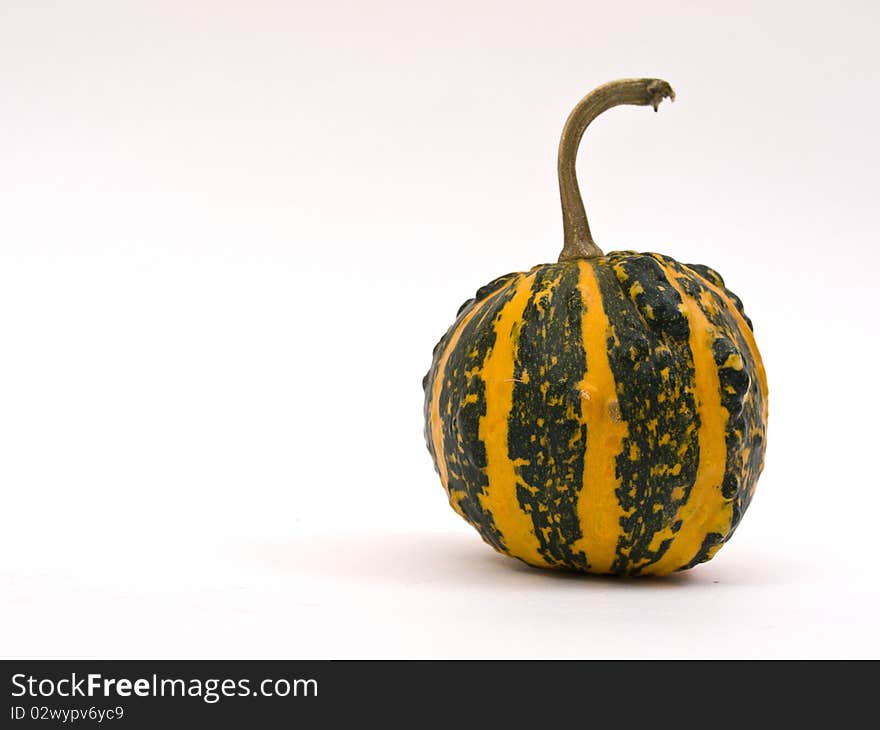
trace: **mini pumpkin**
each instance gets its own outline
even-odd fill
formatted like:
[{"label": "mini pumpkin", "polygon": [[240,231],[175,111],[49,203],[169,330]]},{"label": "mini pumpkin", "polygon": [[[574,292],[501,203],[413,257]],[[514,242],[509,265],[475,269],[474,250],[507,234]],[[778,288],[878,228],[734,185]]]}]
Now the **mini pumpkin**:
[{"label": "mini pumpkin", "polygon": [[600,86],[581,100],[566,121],[559,148],[558,171],[564,226],[564,246],[558,261],[500,277],[483,287],[459,309],[457,318],[435,348],[431,368],[423,380],[426,442],[451,505],[494,549],[538,567],[571,569],[600,574],[663,575],[708,561],[732,535],[749,504],[764,463],[767,417],[767,381],[750,322],[738,297],[729,290],[719,274],[705,265],[683,264],[661,254],[626,251],[603,254],[592,239],[574,171],[577,149],[587,125],[603,111],[621,104],[654,106],[675,95],[667,82],[655,79],[627,79]]}]

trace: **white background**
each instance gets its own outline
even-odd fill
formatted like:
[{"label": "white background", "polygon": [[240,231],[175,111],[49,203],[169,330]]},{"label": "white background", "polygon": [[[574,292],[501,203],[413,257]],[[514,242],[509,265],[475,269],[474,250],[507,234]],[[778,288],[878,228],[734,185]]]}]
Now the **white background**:
[{"label": "white background", "polygon": [[[0,6],[0,652],[5,657],[879,657],[878,516],[877,173],[880,64],[876,35],[880,14],[873,3],[519,2],[4,2]],[[614,580],[545,574],[493,553],[449,507],[422,440],[422,379],[433,347],[463,301],[494,276],[555,260],[562,243],[554,156],[563,121],[576,100],[599,83],[628,75],[669,79],[679,97],[659,110],[616,108],[590,127],[578,169],[596,240],[606,249],[654,250],[719,269],[752,316],[771,382],[769,449],[756,497],[733,541],[709,564],[665,580]]]}]

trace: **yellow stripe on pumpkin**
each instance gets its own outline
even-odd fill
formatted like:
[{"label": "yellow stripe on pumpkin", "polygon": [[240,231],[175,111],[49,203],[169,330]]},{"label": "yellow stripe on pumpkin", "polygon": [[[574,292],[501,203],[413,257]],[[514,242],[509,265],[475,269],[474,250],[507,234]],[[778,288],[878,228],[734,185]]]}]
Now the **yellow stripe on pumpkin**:
[{"label": "yellow stripe on pumpkin", "polygon": [[579,266],[579,286],[582,296],[583,307],[581,328],[587,366],[585,377],[577,386],[581,393],[581,417],[587,426],[586,448],[582,486],[577,505],[578,516],[583,537],[573,545],[573,550],[585,552],[592,572],[603,573],[609,572],[615,559],[615,551],[621,531],[620,520],[625,514],[614,492],[621,482],[616,475],[616,463],[629,429],[627,424],[620,419],[620,412],[613,395],[617,390],[609,361],[606,343],[609,335],[609,323],[603,304],[594,264],[581,260]]},{"label": "yellow stripe on pumpkin", "polygon": [[496,341],[483,364],[480,374],[485,384],[486,414],[480,418],[479,436],[485,445],[487,466],[485,471],[489,484],[479,498],[482,507],[491,513],[495,527],[499,530],[508,552],[532,565],[546,567],[547,563],[539,552],[539,544],[531,517],[520,507],[516,492],[518,479],[517,463],[510,459],[508,451],[508,421],[513,405],[515,347],[524,312],[531,296],[531,289],[535,277],[534,273],[519,280],[512,298],[501,309],[494,323]]}]

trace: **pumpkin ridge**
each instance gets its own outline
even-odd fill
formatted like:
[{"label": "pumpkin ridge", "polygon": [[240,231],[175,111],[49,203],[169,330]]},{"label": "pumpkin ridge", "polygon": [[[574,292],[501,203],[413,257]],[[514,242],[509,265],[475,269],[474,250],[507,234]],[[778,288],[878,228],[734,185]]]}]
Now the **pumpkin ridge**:
[{"label": "pumpkin ridge", "polygon": [[[434,349],[432,364],[423,381],[423,387],[425,391],[425,418],[426,422],[425,435],[426,443],[443,486],[450,498],[450,503],[456,511],[463,516],[456,500],[452,496],[449,490],[443,431],[443,422],[440,411],[440,401],[446,373],[446,365],[450,355],[457,345],[465,327],[469,322],[500,290],[494,290],[492,294],[479,302],[474,299],[469,300],[459,311],[459,316],[437,344]],[[468,305],[473,305],[468,310],[464,311]]]},{"label": "pumpkin ridge", "polygon": [[578,547],[588,555],[593,571],[599,573],[610,573],[615,558],[617,542],[621,533],[621,519],[625,514],[615,493],[620,484],[616,464],[628,432],[628,425],[621,420],[615,393],[615,380],[610,366],[606,344],[611,332],[599,284],[595,260],[578,262],[580,295],[583,310],[581,331],[587,366],[584,378],[577,386],[581,396],[581,419],[586,425],[586,443],[582,490],[579,496],[577,507],[583,537]]},{"label": "pumpkin ridge", "polygon": [[732,514],[728,528],[708,551],[698,555],[681,568],[687,568],[711,558],[715,551],[732,535],[748,506],[763,465],[765,423],[763,374],[759,367],[759,354],[750,347],[750,329],[743,317],[717,287],[703,277],[690,273],[692,267],[686,267],[671,259],[667,259],[668,266],[677,273],[677,280],[705,314],[715,329],[716,336],[712,345],[714,360],[718,370],[722,405],[730,415],[725,431],[727,459],[721,493],[731,502]]},{"label": "pumpkin ridge", "polygon": [[531,565],[547,567],[551,565],[540,551],[540,547],[530,515],[523,510],[517,498],[518,465],[509,454],[509,419],[514,401],[515,371],[515,351],[524,310],[530,299],[536,274],[533,272],[517,281],[512,298],[499,310],[492,323],[496,336],[495,343],[483,364],[481,375],[485,383],[486,410],[480,421],[479,436],[486,445],[486,475],[488,483],[481,499],[482,506],[490,513],[509,553]]},{"label": "pumpkin ridge", "polygon": [[587,427],[581,418],[580,394],[575,385],[583,380],[587,364],[581,336],[581,302],[578,288],[579,270],[576,264],[557,264],[543,267],[536,272],[530,297],[523,312],[516,343],[512,406],[508,419],[508,451],[518,477],[516,496],[521,509],[531,517],[540,553],[549,564],[589,570],[588,556],[574,547],[582,538],[577,509],[578,496],[583,486],[583,469]]},{"label": "pumpkin ridge", "polygon": [[695,481],[700,454],[697,433],[700,427],[694,396],[696,386],[689,323],[680,310],[681,297],[666,278],[663,268],[646,254],[620,254],[596,261],[596,269],[611,330],[607,343],[609,361],[615,380],[620,416],[629,428],[617,461],[617,473],[621,482],[615,493],[624,513],[611,572],[637,574],[662,558],[681,526],[675,515],[688,498]]},{"label": "pumpkin ridge", "polygon": [[495,330],[488,325],[511,298],[516,288],[511,279],[472,309],[472,316],[462,324],[458,341],[450,343],[438,400],[438,413],[442,415],[442,435],[443,455],[446,463],[448,491],[459,513],[478,530],[485,541],[503,552],[506,548],[501,534],[494,523],[493,515],[483,507],[481,496],[489,485],[486,473],[486,448],[479,432],[479,424],[486,411],[485,383],[481,376],[481,370],[496,338]]},{"label": "pumpkin ridge", "polygon": [[713,349],[713,326],[697,300],[689,296],[665,261],[652,253],[653,258],[666,269],[666,278],[679,294],[690,329],[690,347],[694,359],[695,377],[695,401],[700,424],[697,434],[700,454],[694,483],[685,502],[680,506],[675,519],[681,521],[682,527],[675,536],[666,554],[645,572],[661,574],[672,572],[698,558],[707,559],[721,546],[732,519],[732,502],[723,494],[722,487],[729,456],[725,435],[729,420],[729,413],[722,403],[721,383]]}]

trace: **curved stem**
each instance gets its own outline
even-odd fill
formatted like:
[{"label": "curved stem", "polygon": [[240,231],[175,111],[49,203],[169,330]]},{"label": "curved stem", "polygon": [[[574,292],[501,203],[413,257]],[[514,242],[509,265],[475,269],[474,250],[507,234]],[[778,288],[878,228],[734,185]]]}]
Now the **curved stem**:
[{"label": "curved stem", "polygon": [[558,174],[564,226],[564,246],[558,261],[586,258],[595,258],[603,255],[591,235],[576,176],[575,163],[580,140],[591,121],[605,111],[619,105],[651,105],[656,112],[661,101],[667,97],[674,101],[675,95],[670,85],[665,81],[657,79],[625,79],[608,83],[593,90],[578,103],[568,117],[561,136],[558,155]]}]

